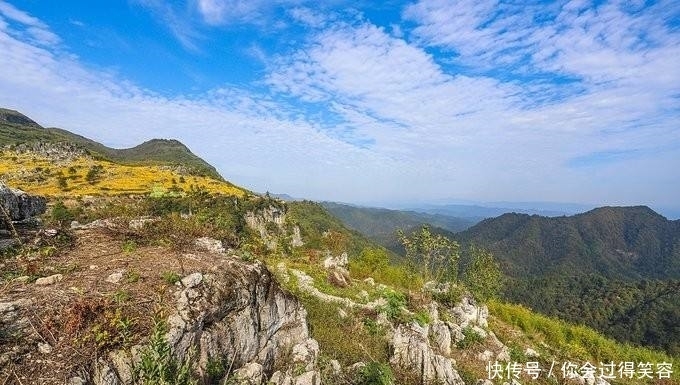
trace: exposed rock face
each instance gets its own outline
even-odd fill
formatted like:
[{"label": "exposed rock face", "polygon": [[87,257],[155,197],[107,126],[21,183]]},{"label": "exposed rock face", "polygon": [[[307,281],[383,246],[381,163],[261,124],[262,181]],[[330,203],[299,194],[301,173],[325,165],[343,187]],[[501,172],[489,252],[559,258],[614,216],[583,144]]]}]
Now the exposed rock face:
[{"label": "exposed rock face", "polygon": [[489,313],[487,306],[485,305],[478,306],[472,297],[468,296],[464,296],[459,304],[458,304],[450,311],[455,318],[458,325],[463,328],[471,324],[476,324],[482,327],[488,327],[488,322],[487,320]]},{"label": "exposed rock face", "polygon": [[415,373],[417,380],[417,384],[424,384],[433,383],[451,385],[464,385],[463,381],[457,372],[453,367],[453,363],[451,359],[435,353],[429,345],[428,336],[428,326],[422,327],[415,323],[407,325],[403,324],[398,327],[393,336],[392,343],[394,353],[390,361],[394,365],[399,366]]},{"label": "exposed rock face", "polygon": [[[293,367],[291,359],[304,367],[311,377],[321,377],[314,369],[319,352],[318,342],[310,338],[306,321],[306,312],[295,297],[282,290],[262,263],[248,264],[237,259],[225,258],[208,274],[193,273],[181,280],[180,288],[176,295],[175,311],[168,319],[169,329],[166,338],[172,347],[173,355],[180,361],[193,356],[193,368],[199,377],[206,379],[208,362],[218,360],[230,363],[235,370],[234,377],[245,384],[257,384],[266,383],[273,373],[275,367]],[[121,373],[127,370],[126,364],[109,359],[104,368],[98,369],[95,378],[122,378]],[[128,382],[108,380],[94,384],[128,384]],[[292,383],[297,383],[298,377],[290,377]],[[286,377],[284,372],[276,377]]]},{"label": "exposed rock face", "polygon": [[283,231],[286,218],[286,214],[284,210],[276,207],[272,205],[256,212],[248,212],[245,216],[245,220],[247,225],[254,230],[256,230],[269,249],[275,249],[277,245],[277,239],[276,234],[271,234],[267,227],[268,224],[273,224],[279,232]]},{"label": "exposed rock face", "polygon": [[28,194],[20,190],[10,188],[0,181],[0,204],[3,210],[0,213],[0,229],[7,229],[8,225],[6,221],[5,215],[9,216],[11,221],[24,221],[41,214],[46,211],[46,199],[42,197],[34,196]]}]

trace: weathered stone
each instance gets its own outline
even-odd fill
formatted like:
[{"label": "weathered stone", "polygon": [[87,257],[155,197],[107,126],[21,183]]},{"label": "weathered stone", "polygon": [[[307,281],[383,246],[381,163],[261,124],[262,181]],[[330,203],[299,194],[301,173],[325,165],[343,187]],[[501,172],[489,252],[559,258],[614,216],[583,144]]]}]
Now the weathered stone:
[{"label": "weathered stone", "polygon": [[349,273],[343,269],[333,269],[328,271],[328,281],[333,285],[337,287],[345,288],[350,286],[351,281],[349,277]]},{"label": "weathered stone", "polygon": [[143,228],[145,224],[157,222],[159,220],[158,218],[144,217],[143,218],[139,218],[130,220],[128,224],[128,227],[135,230],[139,230]]},{"label": "weathered stone", "polygon": [[124,272],[123,271],[119,271],[111,274],[105,279],[106,282],[114,284],[117,284],[122,280]]},{"label": "weathered stone", "polygon": [[297,225],[293,227],[293,232],[291,240],[291,246],[294,247],[300,247],[304,245],[304,243],[301,236],[300,229]]},{"label": "weathered stone", "polygon": [[462,332],[462,328],[458,325],[454,323],[448,322],[446,323],[450,331],[451,336],[453,345],[454,344],[456,344],[461,341],[465,338],[464,334]]},{"label": "weathered stone", "polygon": [[50,354],[52,351],[52,347],[50,344],[41,342],[39,343],[38,344],[38,351],[42,354]]},{"label": "weathered stone", "polygon": [[36,285],[44,286],[49,285],[55,284],[55,283],[60,281],[64,278],[62,274],[55,274],[47,277],[38,278],[35,282]]},{"label": "weathered stone", "polygon": [[43,214],[46,210],[46,199],[42,197],[30,195],[20,190],[10,188],[2,182],[0,182],[0,204],[3,208],[0,211],[0,228],[5,229],[9,229],[10,227],[6,220],[5,216],[9,216],[9,220],[13,221],[25,221],[36,216]]},{"label": "weathered stone", "polygon": [[245,216],[246,224],[251,228],[259,233],[261,238],[269,250],[274,250],[277,246],[277,234],[269,234],[267,227],[267,224],[272,223],[276,226],[276,232],[282,232],[286,218],[286,214],[284,210],[272,205],[263,209],[256,211],[247,212]]},{"label": "weathered stone", "polygon": [[316,363],[317,359],[319,355],[319,346],[317,341],[313,339],[309,338],[303,343],[296,344],[293,348],[292,353],[292,360],[295,365],[297,363],[305,365],[305,369],[308,371],[311,371]]},{"label": "weathered stone", "polygon": [[448,327],[444,322],[440,321],[436,321],[431,324],[429,329],[431,338],[434,344],[435,349],[441,354],[447,356],[451,355],[451,342],[452,340],[450,331]]},{"label": "weathered stone", "polygon": [[509,350],[507,347],[503,347],[500,352],[496,355],[496,359],[497,361],[506,362],[510,362],[511,358]]},{"label": "weathered stone", "polygon": [[540,357],[540,354],[535,350],[531,348],[528,348],[525,350],[525,354],[527,357],[534,358]]},{"label": "weathered stone", "polygon": [[221,254],[226,251],[223,246],[221,241],[208,237],[202,237],[197,239],[196,239],[194,243],[196,247],[202,249],[211,253]]},{"label": "weathered stone", "polygon": [[180,280],[181,284],[181,285],[186,288],[193,288],[197,286],[201,283],[203,279],[203,275],[200,273],[196,272],[188,275]]},{"label": "weathered stone", "polygon": [[413,323],[408,325],[402,324],[396,330],[392,339],[393,355],[390,361],[393,364],[414,373],[417,378],[418,383],[439,383],[449,385],[464,385],[461,378],[453,367],[453,363],[451,359],[435,353],[429,345],[428,336],[428,327],[422,327],[417,324]]},{"label": "weathered stone", "polygon": [[488,350],[484,350],[484,351],[480,353],[476,356],[478,360],[484,362],[488,362],[493,358],[494,354],[492,351]]},{"label": "weathered stone", "polygon": [[[306,312],[295,297],[280,288],[264,265],[260,263],[246,263],[236,259],[220,259],[211,274],[204,274],[200,285],[191,288],[186,287],[177,293],[176,311],[168,319],[169,331],[166,337],[170,343],[177,358],[182,360],[191,351],[195,351],[199,367],[205,368],[209,360],[227,357],[231,365],[238,368],[252,362],[262,365],[264,375],[270,375],[274,367],[282,367],[291,363],[285,361],[293,346],[301,344],[312,350],[306,320]],[[313,356],[318,356],[318,346]]]},{"label": "weathered stone", "polygon": [[337,375],[341,374],[342,370],[342,368],[338,360],[330,360],[329,363],[329,365],[333,374],[336,375]]},{"label": "weathered stone", "polygon": [[487,327],[488,323],[487,319],[489,314],[486,305],[478,306],[472,297],[468,296],[464,296],[459,304],[458,304],[451,310],[451,314],[455,317],[457,324],[464,328],[470,324],[475,324],[483,327]]},{"label": "weathered stone", "polygon": [[281,372],[282,371],[276,371],[271,377],[267,384],[268,385],[293,385],[293,379],[289,374]]},{"label": "weathered stone", "polygon": [[342,253],[339,257],[329,256],[323,261],[324,268],[329,269],[341,268],[345,269],[348,264],[348,257],[347,253]]},{"label": "weathered stone", "polygon": [[321,385],[321,378],[320,374],[316,371],[309,371],[299,376],[295,377],[294,381],[294,385]]},{"label": "weathered stone", "polygon": [[251,362],[238,369],[233,372],[233,377],[239,385],[261,385],[263,380],[263,367],[260,363]]}]

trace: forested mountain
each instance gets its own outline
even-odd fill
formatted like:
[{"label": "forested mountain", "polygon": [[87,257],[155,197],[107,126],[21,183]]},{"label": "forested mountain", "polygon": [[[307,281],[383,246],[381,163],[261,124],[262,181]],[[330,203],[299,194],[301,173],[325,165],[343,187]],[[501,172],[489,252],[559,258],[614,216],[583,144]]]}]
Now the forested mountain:
[{"label": "forested mountain", "polygon": [[570,322],[586,324],[622,341],[661,347],[674,354],[680,353],[680,221],[670,221],[645,206],[631,207],[603,207],[579,215],[552,218],[512,213],[486,220],[455,236],[464,245],[476,244],[491,250],[500,262],[508,279],[504,295],[505,299],[526,305],[545,314],[557,316]]},{"label": "forested mountain", "polygon": [[465,244],[474,243],[488,248],[495,254],[510,277],[538,277],[556,273],[564,275],[597,273],[609,278],[633,279],[680,278],[680,221],[670,221],[645,206],[630,207],[602,207],[575,216],[551,218],[533,215],[509,213],[496,218],[488,219],[457,235],[457,239]]}]

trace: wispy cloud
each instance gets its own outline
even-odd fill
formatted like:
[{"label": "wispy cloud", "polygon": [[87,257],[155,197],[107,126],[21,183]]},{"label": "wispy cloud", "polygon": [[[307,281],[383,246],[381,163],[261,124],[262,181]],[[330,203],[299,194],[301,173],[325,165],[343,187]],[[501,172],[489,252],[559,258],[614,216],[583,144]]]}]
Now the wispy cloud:
[{"label": "wispy cloud", "polygon": [[160,0],[132,0],[137,4],[149,10],[158,20],[164,26],[169,30],[185,49],[194,52],[200,52],[199,42],[205,38],[191,22],[191,14],[185,9],[177,9],[170,3]]},{"label": "wispy cloud", "polygon": [[667,172],[680,166],[680,148],[666,144],[680,142],[680,73],[674,59],[680,57],[680,30],[665,21],[678,16],[676,1],[638,8],[609,3],[584,7],[574,2],[520,5],[491,1],[458,2],[422,0],[407,6],[402,15],[408,22],[393,19],[380,26],[360,15],[325,12],[321,6],[301,1],[279,2],[193,1],[185,11],[151,0],[138,0],[171,25],[177,22],[177,37],[186,36],[186,47],[200,48],[201,34],[207,31],[175,19],[188,12],[218,30],[227,30],[232,23],[255,23],[271,19],[272,8],[305,33],[286,41],[284,51],[273,52],[270,45],[254,43],[246,50],[267,69],[261,79],[250,84],[216,85],[207,92],[163,96],[126,81],[125,77],[88,68],[53,39],[50,47],[27,31],[32,26],[51,33],[47,25],[23,12],[0,7],[0,68],[9,69],[0,75],[0,104],[29,112],[36,120],[68,128],[115,146],[130,146],[154,136],[177,137],[237,182],[259,190],[281,191],[316,198],[360,201],[429,199],[450,197],[481,200],[543,200],[593,202],[675,204],[680,174]]},{"label": "wispy cloud", "polygon": [[23,38],[39,45],[48,46],[53,46],[60,43],[60,39],[57,35],[53,33],[45,23],[23,11],[16,8],[12,5],[0,0],[0,23],[4,17],[8,22],[13,23],[16,28],[12,28],[12,32],[18,37]]}]

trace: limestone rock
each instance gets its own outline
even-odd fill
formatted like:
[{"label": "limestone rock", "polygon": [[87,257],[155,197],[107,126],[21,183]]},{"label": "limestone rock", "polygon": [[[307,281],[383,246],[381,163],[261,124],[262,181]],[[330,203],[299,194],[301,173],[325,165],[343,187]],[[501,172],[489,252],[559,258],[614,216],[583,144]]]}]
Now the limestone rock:
[{"label": "limestone rock", "polygon": [[44,286],[49,285],[51,285],[62,280],[64,275],[60,274],[56,274],[46,277],[38,278],[35,282],[36,285]]},{"label": "limestone rock", "polygon": [[226,251],[223,246],[221,241],[208,237],[202,237],[197,239],[196,239],[194,243],[196,247],[202,249],[211,253],[221,254]]},{"label": "limestone rock", "polygon": [[294,379],[293,384],[296,385],[321,385],[321,378],[320,374],[316,371],[309,371],[299,376]]},{"label": "limestone rock", "polygon": [[250,264],[236,259],[221,259],[210,274],[203,274],[200,285],[184,288],[176,294],[176,306],[168,321],[169,329],[166,337],[173,348],[174,355],[181,360],[192,350],[198,358],[198,367],[204,370],[211,359],[225,359],[236,367],[241,367],[249,363],[256,363],[262,366],[263,375],[270,376],[274,367],[285,367],[292,348],[298,344],[303,344],[314,358],[307,362],[315,361],[318,354],[318,344],[311,342],[306,321],[306,312],[296,298],[281,289],[265,266],[259,262]]},{"label": "limestone rock", "polygon": [[52,351],[52,347],[50,344],[41,342],[39,343],[38,344],[38,351],[42,354],[50,354]]},{"label": "limestone rock", "polygon": [[348,257],[347,253],[342,253],[339,257],[329,256],[323,261],[324,268],[329,269],[341,268],[346,269],[348,264]]},{"label": "limestone rock", "polygon": [[328,271],[328,281],[333,285],[337,287],[345,288],[351,285],[351,280],[347,271],[343,269],[333,269]]},{"label": "limestone rock", "polygon": [[293,232],[291,242],[291,246],[294,247],[300,247],[304,245],[304,243],[301,236],[300,229],[297,225],[293,227]]},{"label": "limestone rock", "polygon": [[[43,214],[46,210],[46,199],[42,197],[30,195],[20,190],[10,188],[2,182],[0,182],[0,204],[4,211],[11,221],[25,221],[39,215]],[[9,224],[7,224],[3,213],[0,220],[0,229],[10,229]]]},{"label": "limestone rock", "polygon": [[438,320],[432,323],[429,330],[431,338],[434,344],[435,350],[441,354],[447,356],[451,355],[451,340],[452,342],[451,333],[449,327],[443,322]]},{"label": "limestone rock", "polygon": [[316,340],[309,338],[303,343],[296,344],[293,348],[292,353],[292,360],[294,364],[299,363],[305,366],[306,370],[311,371],[316,363],[320,352],[318,343]]},{"label": "limestone rock", "polygon": [[463,381],[457,372],[453,367],[453,363],[451,359],[435,353],[429,345],[428,340],[428,327],[421,327],[417,324],[413,323],[408,325],[402,324],[396,330],[392,339],[393,355],[390,361],[392,364],[408,370],[416,375],[418,383],[427,383],[431,382],[449,385],[464,385]]},{"label": "limestone rock", "polygon": [[157,222],[160,219],[156,218],[147,217],[143,217],[141,218],[133,219],[129,221],[128,226],[130,229],[139,230],[143,228],[145,224]]},{"label": "limestone rock", "polygon": [[193,288],[197,286],[201,283],[203,279],[203,275],[200,273],[196,272],[188,275],[180,280],[181,285],[186,288]]},{"label": "limestone rock", "polygon": [[480,353],[476,356],[478,360],[484,362],[488,362],[492,359],[494,355],[492,351],[488,350],[484,350],[484,351]]},{"label": "limestone rock", "polygon": [[251,362],[238,369],[233,372],[233,377],[239,385],[258,385],[262,384],[263,378],[263,365],[253,362]]},{"label": "limestone rock", "polygon": [[459,304],[458,304],[450,311],[455,318],[457,324],[464,328],[469,325],[472,324],[478,325],[482,327],[487,327],[488,323],[487,319],[489,314],[488,309],[486,305],[478,306],[472,297],[468,296],[464,296]]},{"label": "limestone rock", "polygon": [[104,280],[109,283],[117,284],[122,280],[123,276],[123,271],[119,271],[111,274]]}]

